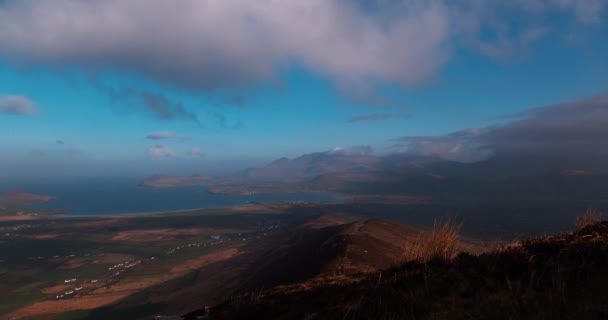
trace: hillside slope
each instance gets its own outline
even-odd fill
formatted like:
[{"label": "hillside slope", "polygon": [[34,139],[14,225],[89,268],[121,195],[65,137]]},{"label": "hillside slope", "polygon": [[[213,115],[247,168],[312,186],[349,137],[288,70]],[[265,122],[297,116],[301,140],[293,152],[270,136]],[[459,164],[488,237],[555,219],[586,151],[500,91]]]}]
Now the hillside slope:
[{"label": "hillside slope", "polygon": [[426,264],[410,262],[372,274],[362,280],[354,280],[348,283],[328,283],[324,285],[279,287],[238,297],[211,309],[211,319],[483,319],[606,319],[608,315],[607,292],[608,282],[608,221],[584,227],[573,233],[526,240],[477,256],[463,253],[449,262],[433,261]]},{"label": "hillside slope", "polygon": [[309,225],[300,228],[286,241],[261,257],[257,269],[253,271],[248,282],[250,287],[267,287],[279,284],[287,284],[299,282],[320,276],[325,276],[345,274],[353,274],[381,270],[398,264],[403,254],[402,246],[404,242],[415,240],[420,231],[394,223],[378,220],[364,220],[351,223],[328,226],[320,228]]}]

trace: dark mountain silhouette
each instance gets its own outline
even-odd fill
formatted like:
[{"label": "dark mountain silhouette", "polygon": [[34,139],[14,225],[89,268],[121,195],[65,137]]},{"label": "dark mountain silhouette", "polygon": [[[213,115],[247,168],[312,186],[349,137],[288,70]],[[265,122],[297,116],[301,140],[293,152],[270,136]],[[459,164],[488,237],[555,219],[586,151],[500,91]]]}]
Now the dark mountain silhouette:
[{"label": "dark mountain silhouette", "polygon": [[549,201],[570,199],[574,201],[592,202],[608,197],[608,170],[604,169],[606,165],[594,159],[571,157],[563,161],[547,157],[506,154],[498,154],[488,159],[471,163],[456,162],[433,156],[417,156],[409,154],[393,154],[385,156],[373,156],[369,154],[356,154],[334,153],[329,151],[304,155],[292,160],[282,158],[265,167],[248,169],[243,176],[252,183],[267,181],[298,184],[309,190],[321,190],[355,194],[391,194],[432,197],[436,200],[460,200],[473,199],[485,201],[520,200]]},{"label": "dark mountain silhouette", "polygon": [[379,158],[367,153],[350,153],[335,151],[320,152],[307,154],[293,159],[281,158],[261,168],[250,168],[245,170],[242,174],[243,178],[262,181],[299,181],[313,178],[322,174],[336,172],[364,172],[374,170]]}]

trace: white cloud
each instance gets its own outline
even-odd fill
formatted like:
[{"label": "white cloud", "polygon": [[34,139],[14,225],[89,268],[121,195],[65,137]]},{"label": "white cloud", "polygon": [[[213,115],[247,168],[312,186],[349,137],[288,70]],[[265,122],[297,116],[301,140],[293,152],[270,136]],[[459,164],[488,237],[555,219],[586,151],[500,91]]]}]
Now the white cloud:
[{"label": "white cloud", "polygon": [[176,138],[176,134],[170,131],[157,131],[155,132],[150,132],[146,137],[147,139],[156,140],[168,139],[172,139]]},{"label": "white cloud", "polygon": [[[545,23],[551,20],[539,15],[557,12],[579,23],[600,22],[608,2],[601,0],[462,0],[458,1],[438,0],[365,1],[315,0],[224,0],[210,1],[188,0],[175,1],[155,0],[7,0],[0,3],[0,55],[20,63],[45,63],[84,67],[90,70],[120,70],[137,73],[179,87],[200,91],[247,86],[259,80],[275,79],[282,66],[295,62],[334,80],[340,89],[359,91],[375,80],[403,85],[418,84],[433,76],[448,59],[457,39],[468,38],[480,39],[480,28],[505,29],[504,37],[475,46],[494,55],[528,45],[542,37]],[[517,28],[505,12],[519,14],[525,21]]]},{"label": "white cloud", "polygon": [[161,158],[166,158],[175,157],[175,152],[168,148],[161,145],[156,145],[154,146],[149,148],[148,150],[148,154],[154,157]]},{"label": "white cloud", "polygon": [[0,96],[0,114],[19,115],[28,115],[36,113],[37,109],[35,103],[26,97],[19,95],[7,95],[3,96]]},{"label": "white cloud", "polygon": [[76,64],[98,68],[120,69],[139,73],[172,84],[198,90],[207,90],[248,84],[256,80],[274,78],[282,64],[294,61],[339,81],[351,82],[372,78],[405,84],[420,82],[431,76],[447,58],[442,49],[449,34],[448,14],[439,2],[412,5],[400,15],[388,19],[374,18],[363,11],[356,1],[316,0],[255,1],[245,0],[202,1],[194,0],[175,1],[153,0],[108,0],[98,1],[66,0],[44,1],[23,0],[7,2],[0,6],[0,43],[11,45],[0,46],[0,54],[17,61],[51,63],[69,65]]},{"label": "white cloud", "polygon": [[363,146],[340,147],[335,147],[331,150],[328,152],[331,154],[339,155],[352,156],[365,156],[370,155],[373,153],[373,149],[369,146],[365,146],[361,145]]}]

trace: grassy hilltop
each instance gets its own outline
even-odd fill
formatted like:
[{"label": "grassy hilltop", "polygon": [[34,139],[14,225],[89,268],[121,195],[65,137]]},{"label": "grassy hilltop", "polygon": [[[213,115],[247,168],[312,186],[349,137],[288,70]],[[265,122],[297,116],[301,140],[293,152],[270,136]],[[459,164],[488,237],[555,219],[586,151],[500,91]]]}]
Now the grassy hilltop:
[{"label": "grassy hilltop", "polygon": [[[608,309],[606,289],[608,285],[608,223],[588,220],[582,223],[571,233],[527,239],[498,247],[480,255],[465,253],[455,254],[453,258],[446,258],[444,247],[457,239],[453,235],[454,228],[440,228],[434,239],[427,240],[444,246],[435,246],[436,251],[403,263],[398,266],[369,274],[365,277],[343,281],[312,281],[253,292],[232,299],[212,309],[210,314],[212,319],[457,319],[607,319]],[[197,312],[185,318],[193,319]]]}]

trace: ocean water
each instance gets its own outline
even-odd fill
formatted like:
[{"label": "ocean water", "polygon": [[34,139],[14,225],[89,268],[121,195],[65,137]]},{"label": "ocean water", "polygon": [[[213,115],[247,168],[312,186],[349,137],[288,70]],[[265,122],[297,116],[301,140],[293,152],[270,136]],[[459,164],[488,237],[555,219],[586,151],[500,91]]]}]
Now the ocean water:
[{"label": "ocean water", "polygon": [[77,179],[61,179],[24,181],[18,182],[5,182],[0,184],[0,194],[10,190],[15,190],[56,197],[52,201],[31,207],[37,209],[59,209],[66,210],[68,215],[82,216],[91,215],[106,215],[148,213],[188,210],[203,208],[242,205],[255,202],[312,201],[327,201],[339,199],[337,195],[320,193],[249,195],[217,195],[207,193],[205,187],[151,188],[137,186],[144,178],[79,178]]}]

